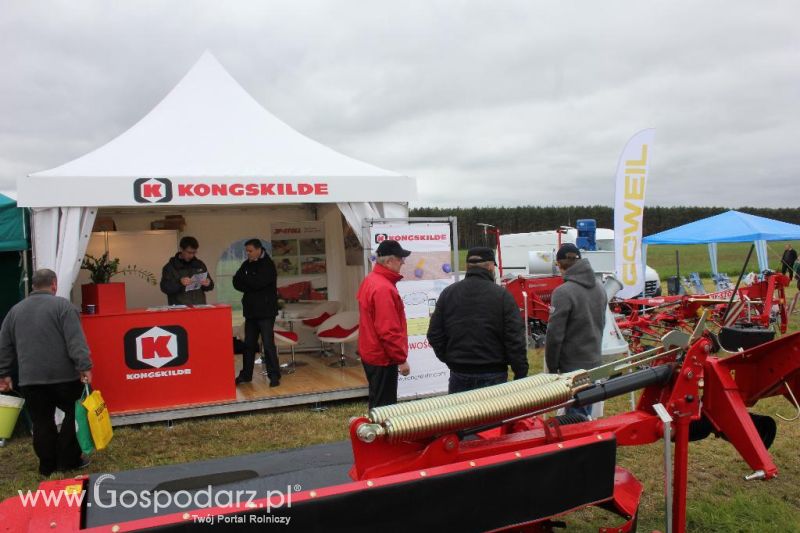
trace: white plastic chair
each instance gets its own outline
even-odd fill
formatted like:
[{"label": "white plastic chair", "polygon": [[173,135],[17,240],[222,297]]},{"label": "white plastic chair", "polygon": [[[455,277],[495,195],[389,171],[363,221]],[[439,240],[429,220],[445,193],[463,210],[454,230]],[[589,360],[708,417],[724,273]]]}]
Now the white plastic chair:
[{"label": "white plastic chair", "polygon": [[[319,328],[320,325],[338,312],[341,306],[341,303],[337,301],[332,301],[324,301],[314,307],[309,318],[304,319],[300,323],[301,327],[311,328],[315,330]],[[328,350],[323,342],[321,346],[322,357],[326,357],[332,355]]]},{"label": "white plastic chair", "polygon": [[356,366],[359,362],[345,357],[345,344],[355,342],[358,340],[359,313],[355,311],[349,311],[347,312],[337,313],[320,324],[317,329],[317,336],[321,342],[334,344],[339,343],[341,348],[339,360],[329,365],[341,367],[352,366]]},{"label": "white plastic chair", "polygon": [[284,371],[288,374],[294,373],[297,366],[301,366],[306,363],[298,363],[295,359],[295,345],[297,345],[299,340],[299,336],[296,332],[276,329],[273,331],[276,347],[282,347],[289,346],[291,354],[291,359],[290,363],[280,366],[286,370]]}]

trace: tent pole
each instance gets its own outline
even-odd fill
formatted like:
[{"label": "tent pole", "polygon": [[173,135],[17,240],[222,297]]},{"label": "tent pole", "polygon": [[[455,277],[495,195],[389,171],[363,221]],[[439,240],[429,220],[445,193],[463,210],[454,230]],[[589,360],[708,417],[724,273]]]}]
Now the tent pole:
[{"label": "tent pole", "polygon": [[755,244],[751,244],[749,251],[735,286],[730,298],[724,315],[721,323],[724,324],[726,320],[732,304],[735,297],[738,291],[739,286],[746,270],[753,251],[755,247]]},{"label": "tent pole", "polygon": [[27,250],[21,250],[23,267],[22,276],[24,295],[26,299],[29,295],[29,275],[27,254]]}]

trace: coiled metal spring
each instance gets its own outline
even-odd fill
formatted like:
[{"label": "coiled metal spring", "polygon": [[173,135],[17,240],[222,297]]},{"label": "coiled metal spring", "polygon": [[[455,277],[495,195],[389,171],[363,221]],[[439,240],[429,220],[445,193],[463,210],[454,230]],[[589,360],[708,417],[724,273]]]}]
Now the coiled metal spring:
[{"label": "coiled metal spring", "polygon": [[559,374],[547,374],[543,373],[501,384],[469,391],[386,406],[373,408],[369,412],[369,418],[371,422],[381,424],[390,418],[398,416],[435,410],[503,396],[511,394],[563,379]]},{"label": "coiled metal spring", "polygon": [[385,434],[389,441],[411,440],[433,436],[464,427],[471,427],[501,420],[539,409],[557,405],[570,399],[575,392],[572,379],[559,379],[559,380],[498,397],[485,399],[465,404],[453,405],[439,409],[393,416],[384,421]]}]

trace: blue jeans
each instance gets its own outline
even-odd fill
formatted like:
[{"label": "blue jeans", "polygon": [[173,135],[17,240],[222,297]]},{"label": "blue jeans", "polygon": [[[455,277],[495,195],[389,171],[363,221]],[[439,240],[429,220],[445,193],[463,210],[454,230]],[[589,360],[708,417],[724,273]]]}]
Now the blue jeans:
[{"label": "blue jeans", "polygon": [[450,394],[472,390],[507,382],[507,372],[500,372],[473,374],[455,372],[451,370],[450,374],[448,392]]}]

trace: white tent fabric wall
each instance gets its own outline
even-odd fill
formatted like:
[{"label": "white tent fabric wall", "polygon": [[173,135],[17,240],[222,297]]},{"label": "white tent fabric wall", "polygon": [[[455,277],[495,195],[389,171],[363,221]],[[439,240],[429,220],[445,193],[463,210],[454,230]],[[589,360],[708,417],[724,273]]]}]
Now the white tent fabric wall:
[{"label": "white tent fabric wall", "polygon": [[766,240],[758,240],[754,242],[758,261],[759,268],[759,272],[763,272],[769,269],[767,248],[767,244]]},{"label": "white tent fabric wall", "polygon": [[33,253],[35,269],[48,268],[55,271],[58,279],[58,296],[69,298],[71,289],[79,273],[83,257],[87,247],[97,212],[97,208],[77,207],[33,209]]},{"label": "white tent fabric wall", "polygon": [[718,254],[717,243],[709,243],[708,246],[709,255],[711,266],[712,275],[717,277],[718,273]]}]

